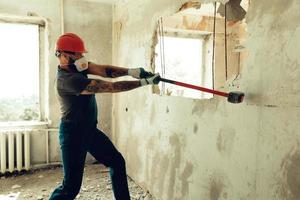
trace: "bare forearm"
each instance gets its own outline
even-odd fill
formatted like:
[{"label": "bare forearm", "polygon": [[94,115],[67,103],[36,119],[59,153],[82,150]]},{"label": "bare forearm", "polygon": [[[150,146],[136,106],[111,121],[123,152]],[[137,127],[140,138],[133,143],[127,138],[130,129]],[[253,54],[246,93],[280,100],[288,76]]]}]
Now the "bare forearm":
[{"label": "bare forearm", "polygon": [[90,62],[89,65],[88,73],[100,76],[105,77],[115,78],[128,75],[128,69],[126,68],[109,65],[101,65],[95,64]]},{"label": "bare forearm", "polygon": [[107,77],[115,78],[128,75],[128,69],[114,66],[111,66],[107,65],[105,69],[105,70]]},{"label": "bare forearm", "polygon": [[112,93],[128,91],[139,87],[141,86],[140,81],[124,81],[114,82],[110,82],[99,80],[92,80],[91,82],[82,93],[83,94],[103,93]]},{"label": "bare forearm", "polygon": [[117,82],[113,83],[113,91],[111,92],[120,92],[132,90],[137,88],[141,86],[140,81],[119,81],[121,82]]}]

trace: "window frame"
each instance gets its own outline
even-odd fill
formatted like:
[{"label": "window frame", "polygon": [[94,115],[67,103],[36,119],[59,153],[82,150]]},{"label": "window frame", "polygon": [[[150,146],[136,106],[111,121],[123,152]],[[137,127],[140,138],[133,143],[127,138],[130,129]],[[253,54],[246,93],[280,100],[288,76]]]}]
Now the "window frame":
[{"label": "window frame", "polygon": [[39,119],[36,121],[16,121],[0,122],[0,128],[4,128],[21,127],[37,127],[35,126],[42,127],[46,127],[49,123],[49,118],[48,120],[49,113],[47,104],[49,105],[47,92],[49,87],[48,83],[47,66],[48,60],[46,55],[47,53],[48,46],[47,29],[48,31],[47,21],[45,18],[33,16],[24,16],[4,15],[0,15],[0,22],[3,23],[15,24],[34,25],[38,25],[39,37]]},{"label": "window frame", "polygon": [[[165,28],[163,37],[186,38],[189,39],[200,39],[203,41],[202,52],[202,63],[200,67],[202,72],[204,71],[208,68],[212,70],[211,71],[214,71],[212,63],[213,38],[213,34],[211,32],[207,32],[194,30],[187,30],[172,28]],[[162,86],[160,90],[160,95],[172,96],[176,96],[186,98],[190,98],[202,100],[215,98],[213,94],[209,95],[207,94],[201,93],[201,96],[194,97],[190,97],[182,95],[169,95],[165,86],[164,87],[165,83],[163,81]],[[213,75],[214,73],[212,72],[210,77],[212,84],[212,88],[214,84],[214,79],[215,79]],[[160,37],[162,37],[161,35],[157,35],[158,42],[159,40],[160,42]],[[160,66],[155,66],[155,70],[156,69]],[[156,45],[160,45],[159,41]],[[204,84],[202,81],[201,85],[203,86]],[[204,95],[208,96],[210,97],[204,97],[206,96]],[[202,76],[206,76],[204,75],[202,74]]]}]

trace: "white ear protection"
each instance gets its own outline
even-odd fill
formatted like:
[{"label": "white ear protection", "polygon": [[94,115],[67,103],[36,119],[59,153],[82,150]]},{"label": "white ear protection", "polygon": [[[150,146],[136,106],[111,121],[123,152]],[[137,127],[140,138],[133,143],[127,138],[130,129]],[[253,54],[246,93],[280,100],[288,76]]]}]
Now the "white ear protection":
[{"label": "white ear protection", "polygon": [[76,60],[74,63],[74,65],[75,65],[78,72],[81,72],[87,69],[88,69],[88,62],[84,56],[82,57],[81,58]]}]

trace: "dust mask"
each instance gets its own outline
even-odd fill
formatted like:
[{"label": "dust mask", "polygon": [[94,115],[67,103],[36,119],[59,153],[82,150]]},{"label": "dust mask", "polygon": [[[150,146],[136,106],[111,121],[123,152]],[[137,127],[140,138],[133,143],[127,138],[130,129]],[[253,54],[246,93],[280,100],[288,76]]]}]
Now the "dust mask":
[{"label": "dust mask", "polygon": [[81,58],[76,60],[74,63],[74,65],[75,65],[78,72],[81,72],[87,69],[88,69],[88,62],[84,56],[82,57]]}]

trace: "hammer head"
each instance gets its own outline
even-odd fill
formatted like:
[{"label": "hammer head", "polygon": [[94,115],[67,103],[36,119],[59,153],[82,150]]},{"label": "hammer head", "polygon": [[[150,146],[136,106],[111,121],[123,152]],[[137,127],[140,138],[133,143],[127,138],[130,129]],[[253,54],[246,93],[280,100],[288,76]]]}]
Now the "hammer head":
[{"label": "hammer head", "polygon": [[242,92],[230,92],[228,95],[228,99],[227,97],[228,102],[233,103],[239,103],[243,102],[243,101],[245,94]]}]

